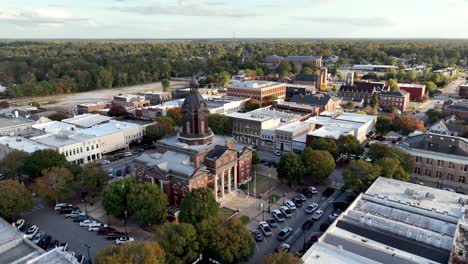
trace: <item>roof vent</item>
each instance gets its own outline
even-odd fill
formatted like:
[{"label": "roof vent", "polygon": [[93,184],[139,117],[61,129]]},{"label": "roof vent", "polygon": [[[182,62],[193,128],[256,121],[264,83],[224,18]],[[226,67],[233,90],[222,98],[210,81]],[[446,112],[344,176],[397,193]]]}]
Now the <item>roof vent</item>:
[{"label": "roof vent", "polygon": [[433,193],[427,192],[425,195],[426,198],[432,200],[436,199],[435,198],[435,195]]}]

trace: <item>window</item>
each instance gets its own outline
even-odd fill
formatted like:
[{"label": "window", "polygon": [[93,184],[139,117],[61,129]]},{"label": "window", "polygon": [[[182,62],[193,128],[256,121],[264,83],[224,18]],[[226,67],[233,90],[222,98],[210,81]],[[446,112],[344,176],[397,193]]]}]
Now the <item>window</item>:
[{"label": "window", "polygon": [[417,167],[416,167],[414,171],[414,173],[419,174],[421,174],[421,169]]},{"label": "window", "polygon": [[468,165],[464,165],[464,171],[467,171],[468,169]]},{"label": "window", "polygon": [[438,160],[438,165],[439,167],[443,167],[444,165],[444,161],[440,160]]},{"label": "window", "polygon": [[448,173],[447,176],[447,180],[449,180],[453,181],[454,175],[450,173]]},{"label": "window", "polygon": [[94,150],[94,145],[91,145],[91,149]]},{"label": "window", "polygon": [[431,176],[431,170],[426,169],[425,172],[426,177],[427,176]]},{"label": "window", "polygon": [[443,176],[442,172],[438,171],[436,173],[436,178],[442,178]]},{"label": "window", "polygon": [[465,183],[465,176],[459,176],[458,181],[460,183]]},{"label": "window", "polygon": [[449,162],[449,167],[450,169],[454,169],[455,168],[455,164],[453,162]]},{"label": "window", "polygon": [[422,158],[420,156],[416,156],[416,161],[417,163],[421,163]]},{"label": "window", "polygon": [[76,150],[74,148],[73,150],[73,155],[77,154],[76,153]]},{"label": "window", "polygon": [[427,158],[426,161],[427,166],[428,165],[432,165],[432,159]]},{"label": "window", "polygon": [[87,151],[91,150],[89,148],[89,146],[86,147]]}]

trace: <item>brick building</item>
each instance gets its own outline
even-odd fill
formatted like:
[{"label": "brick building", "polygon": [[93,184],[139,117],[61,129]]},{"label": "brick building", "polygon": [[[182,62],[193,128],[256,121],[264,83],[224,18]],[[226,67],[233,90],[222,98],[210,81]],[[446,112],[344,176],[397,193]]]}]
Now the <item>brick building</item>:
[{"label": "brick building", "polygon": [[186,98],[182,107],[183,119],[183,127],[178,136],[165,138],[156,143],[156,151],[143,154],[135,160],[136,177],[142,180],[149,181],[159,185],[168,196],[170,205],[179,206],[186,192],[195,188],[212,188],[217,200],[234,190],[242,183],[250,180],[252,175],[252,151],[248,148],[235,147],[234,138],[214,135],[207,126],[208,109],[207,104],[196,88],[196,82],[192,81],[190,95]]},{"label": "brick building", "polygon": [[150,100],[146,100],[144,96],[128,94],[124,95],[114,96],[113,104],[116,105],[126,107],[131,107],[136,108],[145,107],[150,105]]},{"label": "brick building", "polygon": [[460,85],[459,90],[459,94],[460,98],[464,99],[468,99],[468,83],[464,83],[466,84]]},{"label": "brick building", "polygon": [[242,82],[238,81],[234,81],[227,87],[227,95],[230,96],[246,98],[251,98],[259,100],[263,100],[269,96],[275,96],[278,98],[284,98],[286,95],[286,84],[266,81],[248,81]]},{"label": "brick building", "polygon": [[408,92],[410,95],[410,100],[413,101],[422,101],[423,99],[423,97],[426,91],[426,85],[417,84],[399,83],[398,82],[398,86],[401,88],[399,89]]},{"label": "brick building", "polygon": [[357,82],[353,84],[351,80],[351,83],[346,85],[341,86],[338,95],[340,97],[354,99],[363,99],[365,104],[370,104],[373,98],[378,92],[383,90],[386,84],[382,82]]},{"label": "brick building", "polygon": [[323,111],[335,111],[340,105],[341,101],[342,100],[338,98],[327,93],[319,93],[315,94],[309,94],[304,96],[302,95],[294,95],[289,101],[297,104],[301,104],[315,107],[319,108],[320,112]]},{"label": "brick building", "polygon": [[410,95],[407,91],[399,90],[401,91],[389,92],[384,92],[379,94],[379,104],[381,108],[386,110],[389,111],[394,107],[402,112],[403,112],[409,107],[410,99]]},{"label": "brick building", "polygon": [[445,116],[448,116],[453,115],[460,119],[464,121],[468,121],[468,100],[464,99],[459,100],[455,101],[450,100],[444,103],[442,110]]},{"label": "brick building", "polygon": [[90,113],[94,113],[100,110],[106,109],[110,108],[110,103],[104,102],[97,102],[99,103],[95,103],[81,104],[77,105],[77,114],[80,115]]}]

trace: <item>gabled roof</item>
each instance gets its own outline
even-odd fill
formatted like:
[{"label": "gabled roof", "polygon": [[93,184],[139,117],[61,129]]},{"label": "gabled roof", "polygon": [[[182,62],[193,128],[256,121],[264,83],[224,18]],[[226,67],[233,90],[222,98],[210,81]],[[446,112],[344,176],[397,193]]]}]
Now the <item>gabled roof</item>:
[{"label": "gabled roof", "polygon": [[340,100],[326,93],[318,93],[320,94],[308,95],[304,95],[306,96],[295,94],[290,100],[290,102],[312,105],[317,106],[326,106],[330,101],[331,100],[333,101]]},{"label": "gabled roof", "polygon": [[353,85],[344,85],[340,87],[340,91],[347,92],[372,93],[370,94],[374,94],[377,90],[381,90],[385,87],[385,83],[377,82],[357,82]]},{"label": "gabled roof", "polygon": [[386,96],[399,97],[403,97],[407,95],[409,93],[403,90],[401,90],[399,91],[387,92],[383,92],[378,95],[381,96]]},{"label": "gabled roof", "polygon": [[228,149],[228,146],[216,145],[214,149],[209,152],[206,157],[206,159],[216,160],[222,156]]}]

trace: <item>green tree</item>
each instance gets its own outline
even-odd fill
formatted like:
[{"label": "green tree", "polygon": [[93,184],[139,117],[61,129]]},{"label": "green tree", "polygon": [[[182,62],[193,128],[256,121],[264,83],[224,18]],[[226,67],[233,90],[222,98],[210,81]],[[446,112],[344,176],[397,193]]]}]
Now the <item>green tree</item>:
[{"label": "green tree", "polygon": [[396,158],[392,158],[386,157],[375,161],[377,162],[373,163],[381,168],[381,176],[388,178],[395,179],[402,181],[409,181],[410,175],[410,173],[406,172],[402,166],[401,167],[400,161]]},{"label": "green tree", "polygon": [[115,181],[109,184],[104,188],[102,196],[102,205],[107,213],[113,214],[115,216],[120,218],[124,216],[124,212],[128,207],[129,203],[128,202],[128,195],[133,188],[137,183],[135,178],[126,178],[126,179]]},{"label": "green tree", "polygon": [[393,79],[389,79],[388,81],[388,85],[390,89],[390,91],[399,91],[400,89],[400,87],[399,87],[397,82]]},{"label": "green tree", "polygon": [[222,263],[230,264],[231,263],[238,263],[247,261],[249,257],[253,255],[255,247],[255,243],[251,234],[241,222],[237,219],[230,219],[226,221],[217,217],[210,217],[200,222],[197,227],[199,238],[199,242],[205,256],[211,257]]},{"label": "green tree", "polygon": [[77,175],[77,179],[80,184],[82,190],[95,194],[99,193],[103,190],[110,178],[104,170],[96,163],[89,163],[82,167],[81,172]]},{"label": "green tree", "polygon": [[161,82],[162,88],[163,86],[163,91],[166,92],[167,92],[169,87],[170,87],[170,81],[167,79],[163,79]]},{"label": "green tree", "polygon": [[337,144],[335,139],[331,138],[324,137],[320,137],[315,139],[311,142],[310,147],[315,150],[320,150],[329,151],[333,156],[336,159],[338,155],[338,149]]},{"label": "green tree", "polygon": [[0,174],[3,174],[6,178],[11,179],[16,179],[21,182],[21,176],[23,172],[23,168],[28,157],[27,153],[20,151],[14,150],[10,152],[1,160],[0,161]]},{"label": "green tree", "polygon": [[[405,151],[401,149],[394,147],[390,147],[384,144],[380,143],[376,143],[371,145],[370,145],[368,153],[369,158],[374,162],[386,158],[397,159],[402,168],[408,173],[410,173],[413,171],[414,163],[414,158]],[[382,167],[384,169],[388,167]]]},{"label": "green tree", "polygon": [[302,259],[289,253],[285,252],[279,252],[271,255],[264,256],[263,261],[264,264],[301,264],[303,263]]},{"label": "green tree", "polygon": [[210,114],[208,117],[208,125],[212,130],[215,134],[222,135],[230,135],[231,133],[231,121],[229,117],[224,115],[218,114]]},{"label": "green tree", "polygon": [[363,149],[360,145],[360,143],[355,136],[351,135],[343,135],[345,136],[340,136],[337,141],[337,151],[338,155],[343,155],[347,156],[352,155],[360,155],[363,153]]},{"label": "green tree", "polygon": [[217,215],[219,206],[212,191],[207,188],[195,188],[185,194],[180,206],[180,212],[179,216],[181,222],[193,224],[199,223],[204,219]]},{"label": "green tree", "polygon": [[192,263],[198,257],[201,252],[200,246],[198,241],[197,232],[194,226],[190,224],[183,223],[179,224],[171,223],[166,223],[161,227],[156,235],[156,240],[160,243],[166,254],[166,263],[171,264],[177,264]]},{"label": "green tree", "polygon": [[128,204],[130,209],[132,213],[139,222],[146,225],[149,224],[159,224],[164,222],[167,216],[167,206],[168,202],[167,195],[161,190],[159,186],[154,184],[148,183],[137,183],[131,187],[130,191],[128,194]]},{"label": "green tree", "polygon": [[426,87],[426,89],[431,96],[432,96],[436,93],[438,88],[437,86],[434,82],[430,81],[429,81],[425,83]]},{"label": "green tree", "polygon": [[344,179],[346,185],[362,191],[366,190],[374,181],[381,173],[381,168],[370,163],[362,160],[352,160],[345,169],[343,173]]},{"label": "green tree", "polygon": [[331,154],[327,151],[321,150],[314,150],[310,147],[306,147],[302,154],[302,159],[304,166],[306,174],[312,176],[316,181],[320,183],[324,181],[335,169],[336,165],[335,160]]},{"label": "green tree", "polygon": [[40,150],[36,151],[29,156],[24,163],[27,166],[24,166],[24,172],[31,177],[35,177],[40,176],[43,170],[53,167],[60,167],[64,166],[67,162],[65,156],[62,154],[60,154],[54,150]]},{"label": "green tree", "polygon": [[258,152],[255,150],[253,150],[252,153],[252,164],[254,164],[255,165],[260,163],[260,158]]},{"label": "green tree", "polygon": [[376,123],[375,128],[378,133],[385,134],[389,132],[393,129],[392,120],[387,116],[378,116],[377,119]]},{"label": "green tree", "polygon": [[165,253],[158,243],[149,241],[139,242],[135,242],[129,243],[122,245],[115,245],[109,246],[100,250],[97,254],[95,259],[97,264],[113,264],[117,263],[126,264],[166,264]]},{"label": "green tree", "polygon": [[429,119],[429,123],[433,124],[434,123],[438,121],[443,118],[443,112],[439,109],[429,109],[426,113],[426,115]]},{"label": "green tree", "polygon": [[78,188],[78,185],[74,178],[73,174],[67,169],[62,167],[51,167],[42,171],[43,176],[37,178],[33,186],[33,190],[40,196],[51,202],[53,201],[58,202],[72,197],[75,195]]},{"label": "green tree", "polygon": [[11,220],[17,217],[28,210],[32,208],[32,196],[29,190],[17,181],[0,181],[0,217]]},{"label": "green tree", "polygon": [[112,88],[113,80],[113,76],[111,72],[104,68],[99,71],[99,78],[101,82],[102,88]]},{"label": "green tree", "polygon": [[351,101],[350,101],[346,103],[346,108],[349,109],[354,109],[354,103]]},{"label": "green tree", "polygon": [[182,111],[181,107],[174,107],[176,108],[172,108],[168,110],[167,111],[167,117],[172,119],[174,121],[174,125],[179,126],[179,127],[182,126],[183,119],[182,115]]},{"label": "green tree", "polygon": [[290,63],[286,61],[282,61],[278,67],[277,72],[281,77],[285,77],[287,76],[291,73],[292,69],[291,65]]},{"label": "green tree", "polygon": [[251,98],[253,99],[249,99],[245,104],[245,111],[249,112],[254,110],[260,108],[260,102],[258,100]]},{"label": "green tree", "polygon": [[277,169],[278,176],[281,180],[285,180],[290,184],[302,182],[304,175],[304,166],[299,156],[293,152],[291,152],[281,156]]},{"label": "green tree", "polygon": [[174,131],[173,125],[172,122],[174,122],[171,118],[167,117],[158,117],[157,119],[157,123],[146,128],[143,138],[144,141],[151,143],[153,143],[167,135],[171,135]]}]

